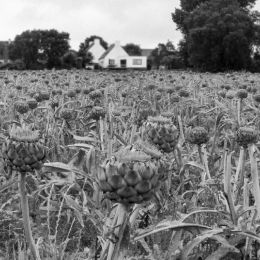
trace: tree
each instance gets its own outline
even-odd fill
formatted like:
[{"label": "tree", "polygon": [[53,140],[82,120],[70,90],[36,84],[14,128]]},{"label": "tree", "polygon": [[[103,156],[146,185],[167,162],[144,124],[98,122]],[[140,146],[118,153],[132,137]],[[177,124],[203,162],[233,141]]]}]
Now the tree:
[{"label": "tree", "polygon": [[61,66],[60,59],[69,49],[69,34],[64,32],[59,32],[53,29],[51,30],[28,30],[15,37],[14,41],[10,44],[9,49],[9,55],[11,60],[21,59],[24,63],[27,69],[35,69],[42,68],[42,66],[46,66],[50,68]]},{"label": "tree", "polygon": [[93,55],[89,52],[83,50],[79,50],[81,51],[78,51],[78,57],[80,57],[82,61],[82,67],[84,67],[88,64],[92,62],[91,61],[93,60]]},{"label": "tree", "polygon": [[43,52],[46,55],[47,59],[47,67],[50,68],[57,67],[61,66],[60,59],[70,48],[69,41],[69,34],[65,32],[63,32],[59,33],[58,31],[54,30],[44,30],[46,31],[42,31],[42,37],[41,44]]},{"label": "tree", "polygon": [[25,64],[26,69],[32,69],[36,66],[38,57],[38,51],[40,47],[40,35],[39,31],[30,31],[28,30],[19,35],[16,36],[14,40],[9,46],[9,56],[11,60],[22,59]]},{"label": "tree", "polygon": [[162,65],[166,67],[168,69],[178,69],[183,68],[183,62],[179,52],[177,51],[172,43],[168,41],[166,44],[160,43],[159,43],[157,48],[156,48],[151,52],[150,59],[153,67],[159,68]]},{"label": "tree", "polygon": [[173,21],[177,24],[178,29],[180,29],[184,35],[184,39],[181,43],[182,50],[181,54],[187,56],[182,58],[188,60],[189,64],[195,68],[212,71],[229,70],[236,70],[249,68],[251,61],[251,46],[255,36],[255,28],[254,20],[249,11],[246,7],[254,4],[256,0],[181,0],[181,9],[176,9],[174,14],[172,14]]},{"label": "tree", "polygon": [[131,56],[140,56],[142,55],[142,51],[139,45],[137,45],[133,43],[129,43],[124,46],[123,47],[126,52]]},{"label": "tree", "polygon": [[64,54],[61,59],[62,65],[62,67],[67,69],[76,68],[77,66],[77,60],[78,56],[76,51],[72,50],[70,50]]}]

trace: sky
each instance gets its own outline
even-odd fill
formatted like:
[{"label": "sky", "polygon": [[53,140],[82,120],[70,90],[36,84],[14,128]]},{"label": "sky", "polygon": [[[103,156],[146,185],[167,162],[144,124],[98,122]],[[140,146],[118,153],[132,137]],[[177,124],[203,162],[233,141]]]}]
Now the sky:
[{"label": "sky", "polygon": [[[171,18],[171,14],[175,9],[179,7],[179,0],[80,0],[2,0],[0,19],[0,40],[14,39],[17,34],[21,34],[24,30],[43,29],[56,29],[59,31],[64,31],[70,33],[70,44],[73,49],[78,50],[80,44],[86,38],[92,35],[97,35],[101,37],[110,44],[118,40],[123,45],[127,43],[134,43],[139,45],[143,48],[155,48],[160,43],[166,43],[169,39],[176,45],[182,37],[180,32],[176,30],[176,27]],[[258,0],[255,9],[260,10],[260,0]]]}]

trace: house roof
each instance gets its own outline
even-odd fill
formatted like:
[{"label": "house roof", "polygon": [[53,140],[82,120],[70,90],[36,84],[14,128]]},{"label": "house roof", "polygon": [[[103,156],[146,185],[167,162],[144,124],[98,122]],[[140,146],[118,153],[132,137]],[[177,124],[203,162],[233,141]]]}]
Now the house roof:
[{"label": "house roof", "polygon": [[94,42],[92,42],[86,50],[87,53],[92,47],[93,45],[94,47]]},{"label": "house roof", "polygon": [[111,44],[113,45],[110,45],[108,49],[103,53],[99,59],[100,60],[105,58],[115,46],[115,44]]},{"label": "house roof", "polygon": [[149,57],[151,53],[153,50],[154,49],[142,49],[141,51],[141,55],[144,56]]}]

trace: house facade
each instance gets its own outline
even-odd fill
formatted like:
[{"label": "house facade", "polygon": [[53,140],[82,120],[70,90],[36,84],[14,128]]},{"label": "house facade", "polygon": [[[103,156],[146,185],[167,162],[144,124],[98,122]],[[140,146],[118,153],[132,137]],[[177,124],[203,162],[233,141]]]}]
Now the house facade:
[{"label": "house facade", "polygon": [[145,56],[131,56],[126,52],[122,46],[121,46],[119,41],[117,41],[108,48],[100,57],[98,62],[99,64],[102,68],[119,69],[128,69],[126,68],[133,69],[146,69],[147,67],[147,57]]},{"label": "house facade", "polygon": [[87,50],[87,52],[91,53],[93,57],[92,63],[94,64],[98,64],[99,63],[99,59],[101,56],[106,50],[101,44],[100,41],[101,40],[97,38],[92,42]]}]

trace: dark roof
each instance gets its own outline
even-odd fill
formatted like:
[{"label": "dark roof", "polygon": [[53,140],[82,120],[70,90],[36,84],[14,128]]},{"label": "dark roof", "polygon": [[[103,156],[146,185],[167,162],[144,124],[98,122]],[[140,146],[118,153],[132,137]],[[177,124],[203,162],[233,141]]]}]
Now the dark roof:
[{"label": "dark roof", "polygon": [[94,47],[94,42],[92,42],[86,50],[87,53],[93,45]]},{"label": "dark roof", "polygon": [[142,49],[141,51],[141,55],[144,56],[149,57],[150,56],[152,51],[154,50],[152,49]]},{"label": "dark roof", "polygon": [[99,59],[100,60],[105,58],[113,48],[114,48],[115,44],[111,44],[113,45],[110,45],[108,49],[103,53]]}]

